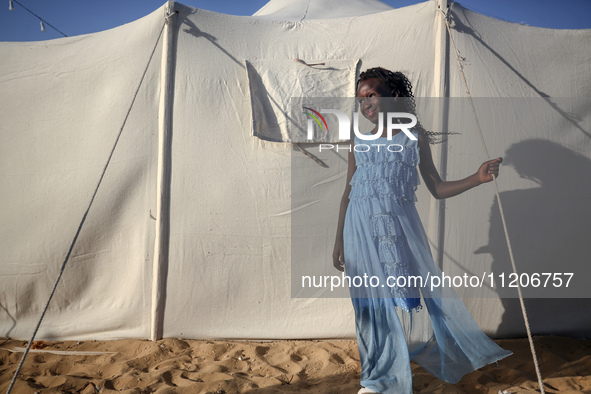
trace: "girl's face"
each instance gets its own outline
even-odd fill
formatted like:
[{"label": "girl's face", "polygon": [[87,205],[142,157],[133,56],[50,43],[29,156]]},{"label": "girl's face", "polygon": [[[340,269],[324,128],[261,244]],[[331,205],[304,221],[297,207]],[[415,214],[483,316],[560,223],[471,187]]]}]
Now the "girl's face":
[{"label": "girl's face", "polygon": [[[358,87],[357,92],[357,98],[360,106],[360,110],[364,117],[374,124],[378,123],[378,117],[380,112],[392,112],[393,104],[391,97],[397,97],[393,95],[393,91],[389,90],[388,87],[377,78],[371,78],[361,82]],[[391,99],[381,100],[381,98],[389,98]]]}]

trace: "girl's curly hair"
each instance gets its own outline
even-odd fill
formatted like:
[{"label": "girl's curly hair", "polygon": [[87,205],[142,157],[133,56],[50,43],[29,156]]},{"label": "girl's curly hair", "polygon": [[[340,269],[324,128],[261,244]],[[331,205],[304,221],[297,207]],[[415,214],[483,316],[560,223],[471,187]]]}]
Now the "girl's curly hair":
[{"label": "girl's curly hair", "polygon": [[[379,67],[371,68],[361,73],[356,84],[356,90],[357,90],[361,82],[369,79],[376,78],[386,85],[391,90],[400,97],[408,98],[405,102],[405,111],[410,113],[416,116],[416,108],[415,99],[412,90],[412,84],[402,72],[395,72]],[[425,130],[418,120],[414,129],[426,136],[429,142],[433,144],[442,142],[440,137],[452,133],[436,132]]]}]

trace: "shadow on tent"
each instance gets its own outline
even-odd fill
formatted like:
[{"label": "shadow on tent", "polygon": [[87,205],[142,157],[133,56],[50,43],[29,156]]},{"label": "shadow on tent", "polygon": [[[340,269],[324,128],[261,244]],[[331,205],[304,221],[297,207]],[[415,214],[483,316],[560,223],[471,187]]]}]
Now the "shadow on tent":
[{"label": "shadow on tent", "polygon": [[[591,333],[591,321],[588,277],[590,272],[589,259],[591,252],[591,185],[588,181],[591,170],[591,160],[554,142],[538,139],[532,139],[513,144],[506,153],[504,164],[512,165],[521,177],[534,181],[540,185],[536,188],[506,191],[500,194],[506,218],[509,235],[514,251],[518,273],[574,273],[568,288],[563,287],[565,298],[542,298],[544,292],[556,291],[548,284],[547,289],[539,288],[535,298],[528,298],[528,294],[533,295],[530,288],[524,288],[525,305],[532,332],[539,335],[548,334],[589,338]],[[510,274],[512,270],[496,199],[490,211],[489,245],[479,249],[475,253],[490,253],[493,258],[493,272]],[[498,337],[522,336],[524,323],[516,291],[511,294],[500,294],[505,311],[498,329]],[[567,321],[572,321],[578,330],[569,330]],[[568,278],[561,276],[564,282]]]},{"label": "shadow on tent", "polygon": [[[554,103],[549,95],[541,91],[535,86],[513,66],[483,40],[474,29],[462,23],[456,12],[457,7],[451,9],[449,12],[451,24],[452,28],[458,32],[470,35],[480,44],[496,57],[513,73],[518,77],[529,87],[541,97],[545,98],[549,106],[558,113],[584,135],[591,138],[591,133],[579,125],[578,119],[559,107],[556,103]],[[461,10],[465,10],[462,7]]]}]

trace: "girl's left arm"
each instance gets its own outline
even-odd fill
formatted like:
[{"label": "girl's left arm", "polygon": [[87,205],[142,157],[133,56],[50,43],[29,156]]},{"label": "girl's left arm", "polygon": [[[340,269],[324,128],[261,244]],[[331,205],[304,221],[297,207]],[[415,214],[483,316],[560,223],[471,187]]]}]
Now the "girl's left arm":
[{"label": "girl's left arm", "polygon": [[454,181],[443,181],[440,176],[433,162],[428,138],[419,132],[419,147],[420,161],[419,168],[423,179],[428,189],[436,199],[442,199],[452,197],[481,184],[492,181],[499,173],[499,166],[503,158],[498,158],[484,162],[475,173],[463,179]]}]

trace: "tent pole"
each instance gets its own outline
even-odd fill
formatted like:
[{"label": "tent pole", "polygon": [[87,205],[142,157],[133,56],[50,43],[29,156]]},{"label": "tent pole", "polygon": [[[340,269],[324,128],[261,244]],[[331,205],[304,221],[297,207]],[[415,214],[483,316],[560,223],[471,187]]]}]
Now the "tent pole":
[{"label": "tent pole", "polygon": [[[433,95],[436,107],[434,123],[438,131],[446,132],[448,125],[448,102],[445,98],[449,97],[449,69],[448,65],[449,55],[449,47],[446,28],[439,11],[440,9],[446,13],[448,4],[447,0],[436,0],[436,18],[437,30],[436,28],[433,85]],[[434,241],[435,249],[434,258],[439,267],[443,270],[444,246],[445,216],[445,200],[437,200],[432,198],[430,204],[430,210],[428,230],[429,237]],[[432,146],[433,153],[442,179],[446,180],[447,164],[447,141],[444,139],[443,143]]]},{"label": "tent pole", "polygon": [[169,257],[171,180],[172,123],[175,49],[174,21],[175,19],[174,2],[168,0],[165,17],[166,21],[165,32],[162,46],[161,79],[159,110],[159,132],[157,182],[157,201],[152,290],[151,333],[151,340],[162,339],[163,335],[164,318]]}]

